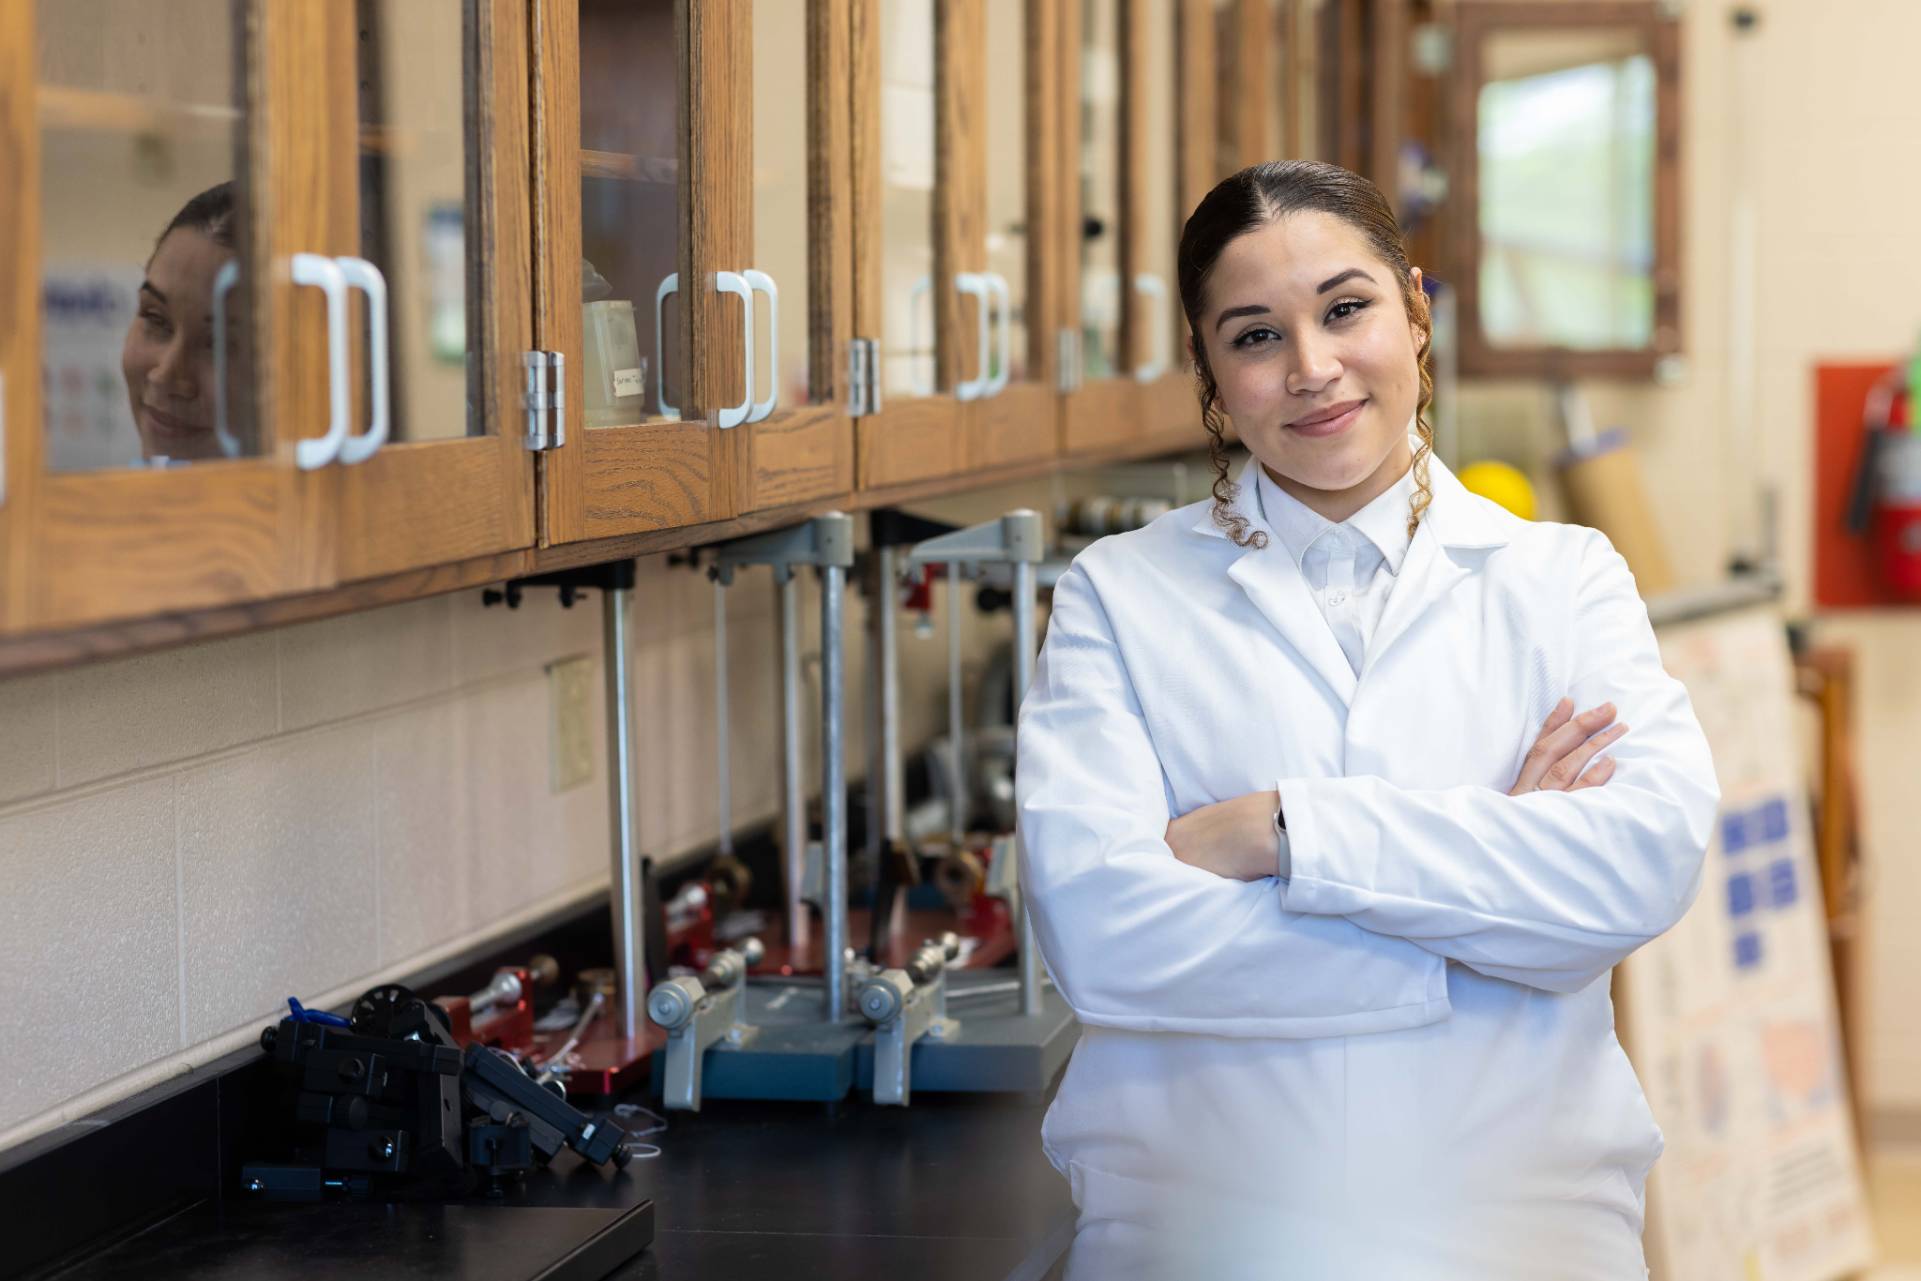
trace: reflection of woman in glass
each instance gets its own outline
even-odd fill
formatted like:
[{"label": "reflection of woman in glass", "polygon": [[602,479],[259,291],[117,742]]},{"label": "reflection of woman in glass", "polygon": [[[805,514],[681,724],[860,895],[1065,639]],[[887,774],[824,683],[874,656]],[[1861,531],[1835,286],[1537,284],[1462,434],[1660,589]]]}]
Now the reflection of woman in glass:
[{"label": "reflection of woman in glass", "polygon": [[123,344],[122,365],[143,458],[194,459],[220,457],[223,453],[216,427],[212,308],[215,280],[222,267],[235,258],[235,203],[232,183],[214,186],[191,199],[171,221],[158,240],[139,291],[137,313]]}]

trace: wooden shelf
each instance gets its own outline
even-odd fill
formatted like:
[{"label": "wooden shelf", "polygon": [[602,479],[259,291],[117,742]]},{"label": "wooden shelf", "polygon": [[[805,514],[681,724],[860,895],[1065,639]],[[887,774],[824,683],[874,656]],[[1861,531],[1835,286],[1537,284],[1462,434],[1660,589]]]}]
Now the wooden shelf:
[{"label": "wooden shelf", "polygon": [[672,157],[639,156],[626,153],[581,149],[581,177],[673,186],[678,182],[678,162]]}]

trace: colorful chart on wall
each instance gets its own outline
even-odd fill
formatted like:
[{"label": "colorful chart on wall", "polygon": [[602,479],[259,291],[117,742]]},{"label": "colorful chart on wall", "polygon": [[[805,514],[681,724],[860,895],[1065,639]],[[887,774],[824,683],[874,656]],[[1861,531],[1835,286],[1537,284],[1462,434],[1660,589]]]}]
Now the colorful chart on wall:
[{"label": "colorful chart on wall", "polygon": [[1615,974],[1620,1030],[1668,1144],[1648,1183],[1647,1256],[1653,1281],[1832,1281],[1869,1265],[1873,1248],[1842,1061],[1823,910],[1793,716],[1793,671],[1782,625],[1774,610],[1761,607],[1664,628],[1659,639],[1667,669],[1685,684],[1713,751],[1723,806],[1697,902],[1677,928],[1630,958]]}]

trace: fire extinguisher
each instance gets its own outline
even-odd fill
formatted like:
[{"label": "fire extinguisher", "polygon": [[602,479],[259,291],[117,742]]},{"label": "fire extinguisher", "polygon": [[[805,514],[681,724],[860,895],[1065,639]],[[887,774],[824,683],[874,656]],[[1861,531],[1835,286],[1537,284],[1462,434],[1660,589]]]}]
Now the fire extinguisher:
[{"label": "fire extinguisher", "polygon": [[1848,531],[1857,536],[1871,536],[1875,560],[1885,587],[1900,596],[1921,600],[1921,425],[1916,412],[1916,378],[1921,369],[1920,355],[1907,370],[1893,370],[1870,391],[1864,411],[1863,447],[1848,511]]}]

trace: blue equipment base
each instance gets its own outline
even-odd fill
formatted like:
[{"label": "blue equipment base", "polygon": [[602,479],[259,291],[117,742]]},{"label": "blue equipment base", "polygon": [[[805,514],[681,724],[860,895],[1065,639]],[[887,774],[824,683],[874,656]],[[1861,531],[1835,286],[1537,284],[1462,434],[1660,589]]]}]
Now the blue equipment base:
[{"label": "blue equipment base", "polygon": [[[971,987],[1008,985],[1014,971],[1006,970],[950,971],[948,975],[948,1015],[959,1023],[958,1032],[940,1041],[924,1037],[913,1045],[910,1068],[910,1095],[926,1092],[1043,1094],[1065,1066],[1079,1035],[1079,1025],[1067,1003],[1051,985],[1043,984],[1041,1010],[1032,1016],[1021,1014],[1019,990],[998,992],[972,999],[955,999]],[[857,1050],[856,1083],[863,1090],[873,1089],[873,1037],[862,1040]]]},{"label": "blue equipment base", "polygon": [[[707,1049],[702,1067],[701,1100],[736,1099],[836,1102],[846,1098],[853,1086],[856,1046],[871,1038],[871,1029],[857,1014],[830,1025],[822,1016],[823,989],[819,983],[750,978],[745,993],[744,1020],[759,1030],[743,1047],[721,1043]],[[666,1055],[664,1050],[653,1056],[653,1094],[660,1095]]]}]

